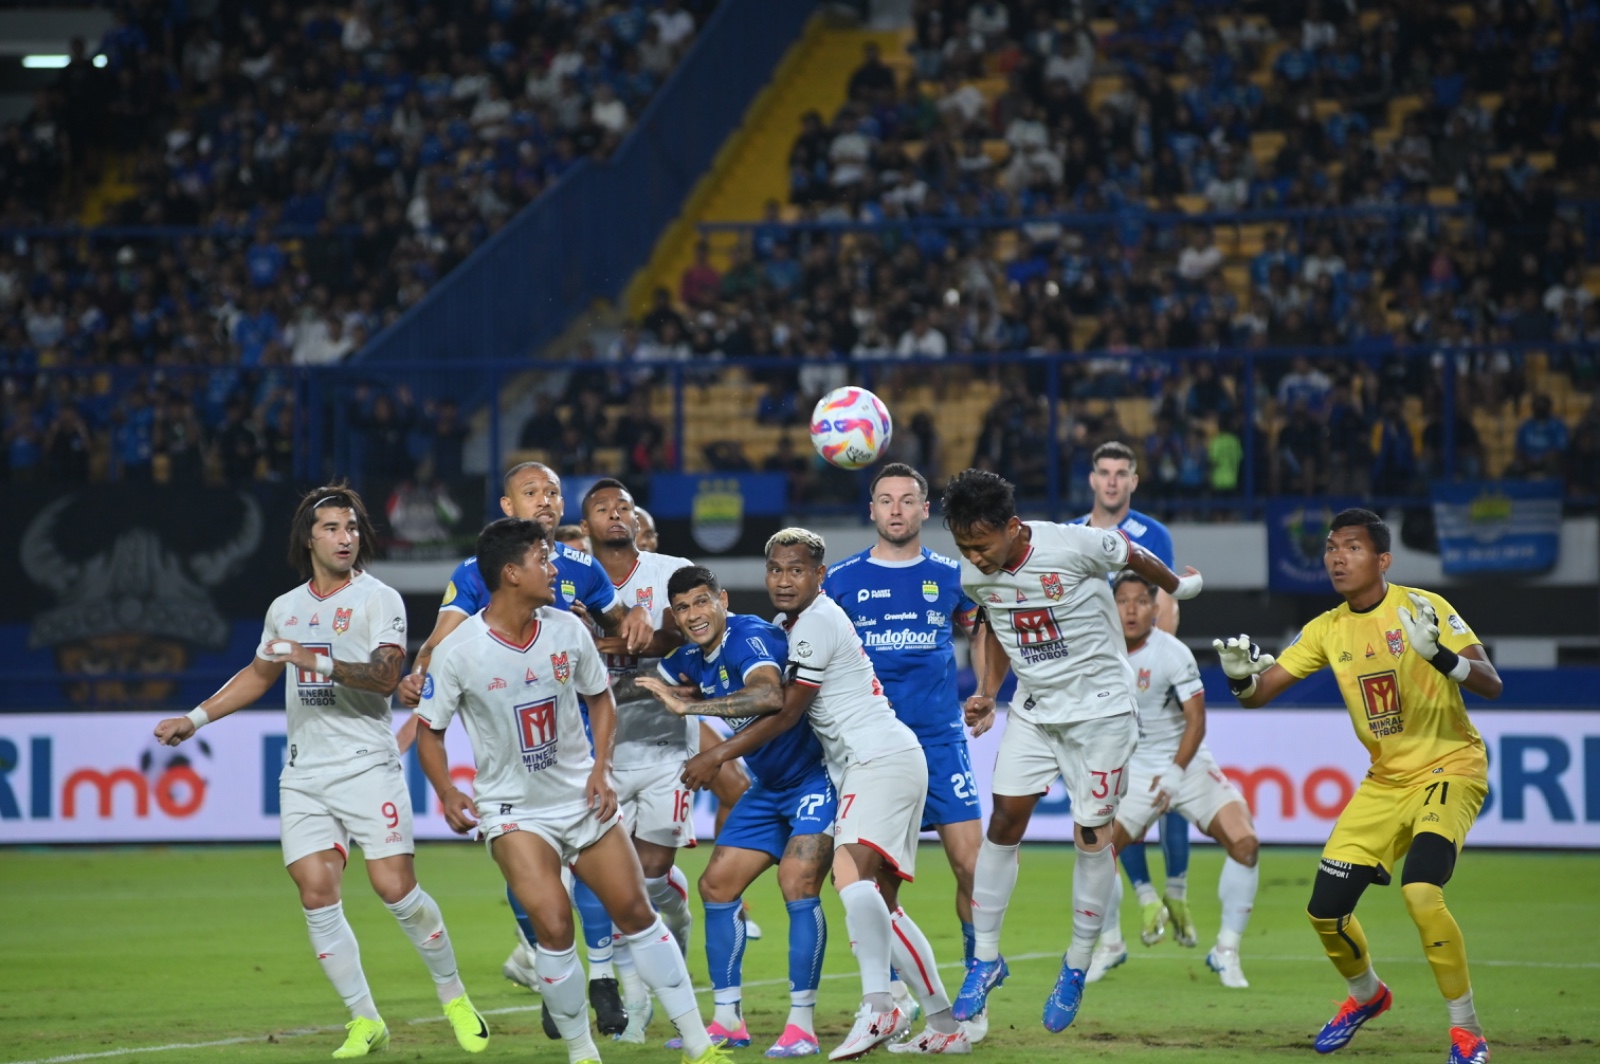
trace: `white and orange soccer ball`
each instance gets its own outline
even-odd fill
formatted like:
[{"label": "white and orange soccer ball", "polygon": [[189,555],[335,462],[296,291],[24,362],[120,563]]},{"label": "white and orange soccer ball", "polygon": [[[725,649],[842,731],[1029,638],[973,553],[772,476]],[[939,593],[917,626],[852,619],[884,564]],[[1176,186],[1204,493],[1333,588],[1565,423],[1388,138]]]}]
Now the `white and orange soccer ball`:
[{"label": "white and orange soccer ball", "polygon": [[892,435],[892,420],[886,405],[872,392],[860,387],[847,386],[830,391],[818,401],[812,413],[810,433],[813,446],[826,461],[837,467],[849,470],[861,469],[877,460],[888,446]]}]

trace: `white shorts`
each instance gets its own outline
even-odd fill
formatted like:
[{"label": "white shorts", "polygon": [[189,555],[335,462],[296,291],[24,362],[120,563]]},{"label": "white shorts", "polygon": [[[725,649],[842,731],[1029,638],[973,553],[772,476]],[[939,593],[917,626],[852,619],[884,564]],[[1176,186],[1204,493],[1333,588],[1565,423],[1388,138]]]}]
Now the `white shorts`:
[{"label": "white shorts", "polygon": [[1026,797],[1044,794],[1059,774],[1066,786],[1074,821],[1084,827],[1100,827],[1110,822],[1116,814],[1119,801],[1128,793],[1128,763],[1139,737],[1135,713],[1129,713],[1066,724],[1036,724],[1013,712],[1008,715],[994,770],[992,788],[995,795]]},{"label": "white shorts", "polygon": [[570,867],[583,851],[598,843],[612,827],[622,822],[621,812],[602,822],[592,809],[585,808],[562,814],[554,814],[513,807],[506,812],[498,812],[505,806],[496,806],[494,813],[485,815],[480,812],[480,834],[492,855],[493,840],[511,832],[522,831],[537,835],[555,851],[564,867]]},{"label": "white shorts", "polygon": [[838,800],[834,831],[834,847],[855,843],[878,852],[901,879],[913,881],[916,855],[928,785],[927,763],[918,751],[913,750],[847,766],[836,787]]},{"label": "white shorts", "polygon": [[415,852],[411,798],[398,758],[372,764],[349,775],[308,777],[280,776],[280,833],[285,866],[319,852],[334,848],[347,856],[351,841],[360,846],[367,861]]},{"label": "white shorts", "polygon": [[696,843],[692,820],[692,792],[681,783],[683,762],[672,762],[636,769],[614,770],[613,775],[619,807],[625,825],[633,836],[643,841],[673,848],[692,846]]},{"label": "white shorts", "polygon": [[[1203,742],[1188,767],[1178,796],[1172,808],[1205,832],[1218,812],[1231,802],[1244,802],[1243,796],[1224,775]],[[1155,811],[1158,795],[1150,790],[1151,782],[1171,763],[1170,758],[1156,759],[1136,755],[1128,765],[1129,792],[1117,809],[1116,820],[1132,838],[1139,839],[1157,818]]]}]

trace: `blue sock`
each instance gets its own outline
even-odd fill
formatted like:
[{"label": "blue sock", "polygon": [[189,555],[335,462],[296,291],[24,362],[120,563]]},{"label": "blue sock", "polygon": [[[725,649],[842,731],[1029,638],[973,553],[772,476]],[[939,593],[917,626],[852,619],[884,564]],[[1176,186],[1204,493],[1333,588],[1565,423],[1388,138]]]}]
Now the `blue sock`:
[{"label": "blue sock", "polygon": [[1160,838],[1167,878],[1181,878],[1186,876],[1190,850],[1188,822],[1180,813],[1169,812],[1161,819]]},{"label": "blue sock", "polygon": [[827,942],[826,922],[819,898],[809,898],[785,903],[789,919],[789,976],[791,993],[814,994],[820,984],[821,970]]},{"label": "blue sock", "polygon": [[528,915],[508,885],[506,889],[506,895],[514,917],[530,947],[536,945],[537,939],[534,928]]},{"label": "blue sock", "polygon": [[963,921],[961,925],[962,933],[964,962],[966,968],[970,969],[974,961],[975,939],[975,929],[973,923]]},{"label": "blue sock", "polygon": [[746,945],[745,923],[740,917],[742,901],[737,899],[731,903],[704,903],[704,931],[706,956],[712,988],[716,991],[742,985],[742,963]]},{"label": "blue sock", "polygon": [[596,894],[580,880],[574,879],[573,897],[580,916],[585,944],[591,949],[603,949],[610,944],[613,928],[612,919]]},{"label": "blue sock", "polygon": [[1131,885],[1136,888],[1140,885],[1150,883],[1150,876],[1145,851],[1145,846],[1142,842],[1135,842],[1117,854],[1119,860]]}]

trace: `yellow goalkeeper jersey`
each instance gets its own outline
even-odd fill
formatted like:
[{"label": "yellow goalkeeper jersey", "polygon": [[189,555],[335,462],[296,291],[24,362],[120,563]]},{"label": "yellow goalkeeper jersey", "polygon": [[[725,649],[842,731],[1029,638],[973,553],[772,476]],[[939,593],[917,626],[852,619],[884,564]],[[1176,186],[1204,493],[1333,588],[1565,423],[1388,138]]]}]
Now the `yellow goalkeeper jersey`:
[{"label": "yellow goalkeeper jersey", "polygon": [[1399,786],[1413,784],[1443,775],[1488,779],[1485,744],[1468,717],[1460,688],[1407,646],[1398,613],[1401,605],[1414,610],[1407,593],[1414,591],[1431,602],[1439,617],[1440,645],[1457,652],[1480,642],[1469,627],[1442,595],[1391,583],[1383,600],[1371,609],[1356,613],[1346,602],[1307,623],[1295,641],[1278,657],[1276,662],[1296,678],[1305,678],[1325,666],[1332,667],[1357,735],[1371,756],[1370,779]]}]

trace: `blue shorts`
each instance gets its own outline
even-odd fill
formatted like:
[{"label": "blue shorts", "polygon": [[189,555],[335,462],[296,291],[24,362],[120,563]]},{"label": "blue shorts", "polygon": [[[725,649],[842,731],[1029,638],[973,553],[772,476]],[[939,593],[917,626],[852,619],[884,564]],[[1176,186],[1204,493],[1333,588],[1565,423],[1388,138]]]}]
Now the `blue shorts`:
[{"label": "blue shorts", "polygon": [[831,833],[838,799],[826,772],[819,767],[817,774],[781,791],[770,790],[758,780],[739,798],[716,840],[716,845],[764,852],[779,860],[792,835]]},{"label": "blue shorts", "polygon": [[981,808],[966,741],[923,747],[928,769],[928,792],[921,829],[927,831],[941,825],[981,820]]}]

